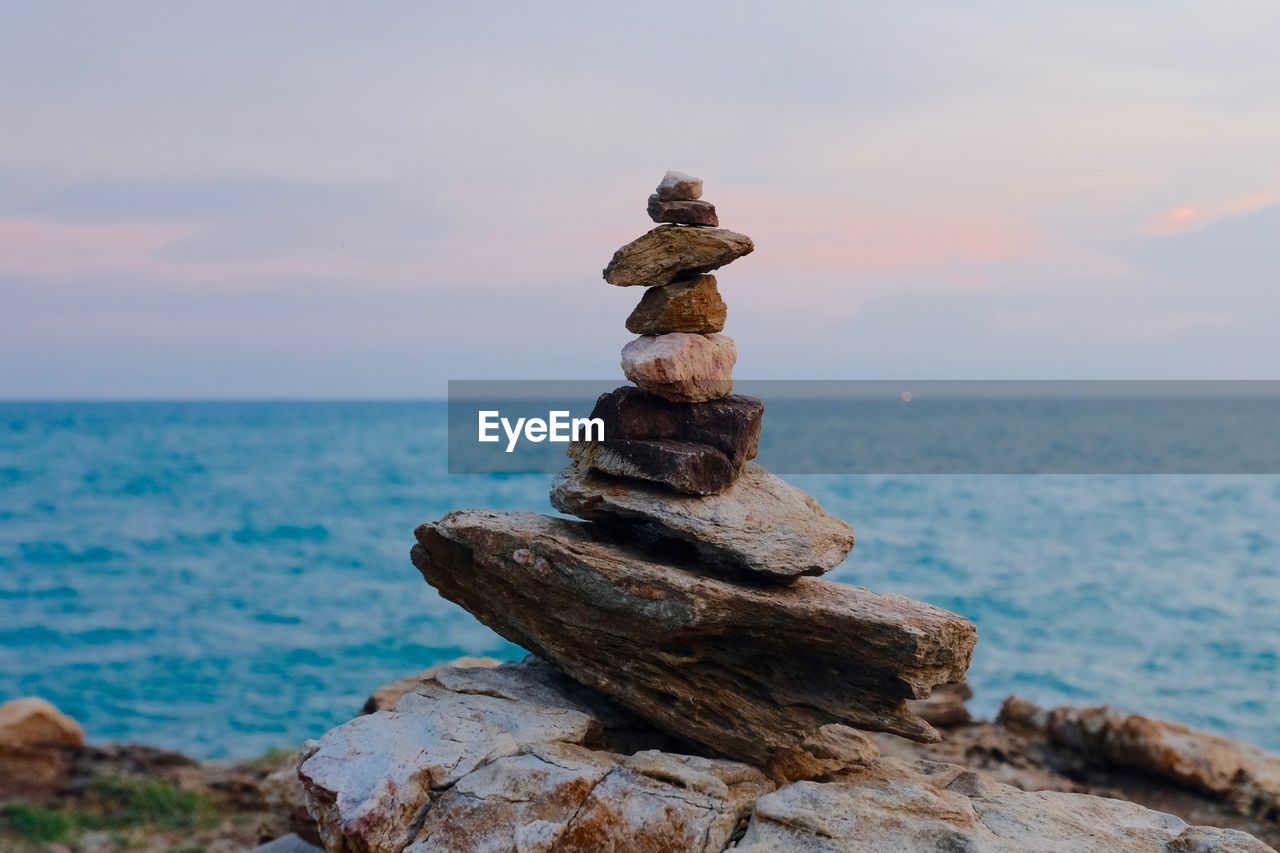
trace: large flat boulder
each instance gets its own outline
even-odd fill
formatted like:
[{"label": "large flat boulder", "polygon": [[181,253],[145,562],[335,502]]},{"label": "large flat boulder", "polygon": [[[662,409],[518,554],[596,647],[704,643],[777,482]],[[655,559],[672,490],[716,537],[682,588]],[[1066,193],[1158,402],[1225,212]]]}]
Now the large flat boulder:
[{"label": "large flat boulder", "polygon": [[1124,801],[1081,794],[1023,791],[954,765],[922,761],[907,765],[894,759],[878,759],[852,769],[831,783],[798,782],[761,797],[737,850],[741,853],[879,853],[886,851],[989,851],[993,853],[1192,853],[1275,853],[1252,836],[1235,830],[1188,825],[1179,818]]},{"label": "large flat boulder", "polygon": [[780,581],[827,572],[846,558],[854,545],[854,533],[848,524],[826,513],[814,498],[780,480],[755,463],[746,463],[742,475],[724,492],[704,497],[673,493],[659,486],[601,475],[582,465],[571,465],[554,478],[550,500],[557,510],[586,519],[627,527],[629,536],[637,538],[673,539],[683,543],[709,565]]},{"label": "large flat boulder", "polygon": [[938,608],[898,596],[877,594],[857,587],[804,578],[786,586],[736,582],[708,575],[683,561],[658,559],[614,540],[596,526],[522,512],[462,511],[418,528],[411,558],[430,584],[493,629],[664,730],[738,759],[764,766],[784,778],[800,778],[819,765],[829,770],[832,744],[824,735],[827,727],[888,731],[913,739],[937,739],[936,731],[906,707],[907,699],[924,697],[936,685],[960,680],[969,663],[977,632],[968,620]]},{"label": "large flat boulder", "polygon": [[542,662],[532,659],[495,668],[444,668],[403,695],[395,708],[358,717],[305,745],[298,773],[327,850],[378,853],[402,851],[593,851],[602,849],[720,851],[745,821],[759,795],[774,787],[758,769],[732,761],[644,749],[628,755],[615,751],[617,735],[636,722],[603,697],[576,684]]},{"label": "large flat boulder", "polygon": [[659,286],[717,269],[753,251],[754,245],[750,237],[727,229],[704,227],[689,227],[668,224],[657,227],[616,251],[602,275],[608,283],[619,286]]}]

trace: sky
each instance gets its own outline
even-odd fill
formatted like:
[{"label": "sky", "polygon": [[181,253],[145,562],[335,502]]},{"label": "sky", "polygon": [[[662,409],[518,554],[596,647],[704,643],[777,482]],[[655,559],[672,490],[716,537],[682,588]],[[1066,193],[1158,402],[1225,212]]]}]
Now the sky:
[{"label": "sky", "polygon": [[667,168],[700,175],[724,226],[752,236],[757,251],[718,273],[743,378],[1273,379],[1280,357],[1280,5],[1269,0],[1033,3],[1004,2],[570,3],[81,2],[0,0],[0,398],[407,398],[441,396],[448,378],[621,378],[618,355],[639,289],[608,286],[599,275],[615,249],[649,229],[645,200]]}]

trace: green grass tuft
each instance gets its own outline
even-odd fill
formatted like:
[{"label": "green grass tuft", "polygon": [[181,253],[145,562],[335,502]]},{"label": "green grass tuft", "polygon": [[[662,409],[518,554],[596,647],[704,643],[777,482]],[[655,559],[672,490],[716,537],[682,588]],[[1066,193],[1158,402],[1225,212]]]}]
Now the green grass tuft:
[{"label": "green grass tuft", "polygon": [[184,790],[164,781],[135,777],[103,775],[95,781],[92,794],[101,811],[101,826],[108,828],[117,828],[139,826],[152,826],[162,830],[175,831],[208,828],[218,823],[218,813],[214,804],[207,798],[196,792]]},{"label": "green grass tuft", "polygon": [[53,809],[27,804],[12,804],[0,808],[0,824],[21,838],[32,843],[53,843],[69,840],[75,836],[81,827],[76,813],[63,809]]}]

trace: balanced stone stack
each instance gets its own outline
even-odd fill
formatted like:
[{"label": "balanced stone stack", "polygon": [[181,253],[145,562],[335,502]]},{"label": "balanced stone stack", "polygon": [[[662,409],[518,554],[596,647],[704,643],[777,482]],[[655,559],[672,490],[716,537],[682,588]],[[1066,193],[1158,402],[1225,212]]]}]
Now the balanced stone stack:
[{"label": "balanced stone stack", "polygon": [[[884,731],[923,741],[938,739],[934,729],[907,706],[938,685],[962,680],[977,638],[973,624],[961,617],[921,602],[812,578],[842,563],[855,543],[852,528],[825,512],[816,501],[755,464],[764,408],[761,401],[732,394],[733,340],[721,334],[727,311],[711,272],[754,250],[750,237],[720,228],[713,205],[701,199],[701,180],[671,171],[649,199],[649,216],[662,224],[617,251],[603,274],[610,284],[648,288],[626,325],[639,336],[622,350],[622,370],[634,384],[601,396],[592,414],[605,422],[604,440],[572,446],[570,465],[552,482],[551,503],[586,523],[521,512],[458,511],[419,527],[411,557],[429,584],[506,638],[705,757],[739,759],[775,781],[811,778],[865,759],[869,742],[857,729]],[[400,759],[363,755],[341,727],[311,748],[299,771],[332,838],[364,833],[359,816],[369,797],[334,785],[371,761],[394,777],[389,783],[403,792],[405,771],[386,768]],[[413,736],[388,723],[382,735],[396,741]],[[413,702],[446,694],[428,691]]]},{"label": "balanced stone stack", "polygon": [[[750,238],[718,227],[716,208],[701,199],[700,180],[669,172],[649,201],[649,215],[660,225],[617,251],[603,276],[611,285],[648,287],[626,326],[639,336],[622,350],[622,370],[634,384],[600,396],[593,413],[605,422],[603,441],[572,446],[570,465],[552,482],[552,505],[584,522],[522,512],[458,511],[417,529],[411,559],[430,585],[557,672],[620,707],[698,758],[699,782],[741,806],[736,793],[829,774],[867,760],[871,743],[859,730],[885,731],[917,740],[936,740],[939,734],[907,704],[965,676],[978,634],[969,620],[925,603],[815,578],[841,563],[854,545],[854,532],[807,495],[755,464],[764,403],[732,394],[733,341],[721,333],[727,312],[711,272],[754,250]],[[416,833],[415,849],[434,849],[422,835],[438,792],[494,757],[539,753],[538,767],[570,767],[563,748],[538,747],[568,738],[562,711],[545,720],[531,711],[545,699],[532,687],[524,697],[535,720],[523,721],[511,711],[486,710],[437,680],[388,710],[348,723],[307,747],[299,773],[330,847],[337,849],[402,849]],[[573,848],[566,830],[545,828],[567,849],[626,849],[625,839]],[[583,721],[571,742],[616,748]],[[612,755],[574,767],[633,768],[639,760]],[[699,843],[721,850],[738,818],[734,818]],[[467,731],[487,739],[467,754]],[[654,777],[677,775],[646,760]],[[471,715],[446,726],[441,715]],[[522,793],[494,794],[505,803]]]}]

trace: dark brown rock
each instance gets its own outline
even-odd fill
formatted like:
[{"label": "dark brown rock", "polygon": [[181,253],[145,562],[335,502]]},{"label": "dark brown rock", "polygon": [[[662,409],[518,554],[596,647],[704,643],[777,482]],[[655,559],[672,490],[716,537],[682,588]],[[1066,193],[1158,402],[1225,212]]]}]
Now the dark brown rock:
[{"label": "dark brown rock", "polygon": [[911,599],[805,578],[785,587],[744,584],[708,576],[678,563],[655,560],[632,548],[605,540],[592,526],[529,513],[463,511],[418,528],[411,558],[426,580],[446,598],[465,607],[483,623],[664,730],[702,744],[722,754],[774,769],[785,766],[787,776],[804,775],[803,744],[828,724],[891,732],[919,740],[937,739],[936,730],[906,708],[906,699],[925,697],[934,686],[962,679],[977,638],[973,624],[962,617]]},{"label": "dark brown rock", "polygon": [[754,243],[745,235],[721,228],[691,228],[663,224],[616,251],[602,275],[608,283],[619,286],[657,286],[717,269],[753,251]]},{"label": "dark brown rock", "polygon": [[570,456],[603,473],[662,483],[681,492],[703,495],[724,491],[738,478],[746,462],[756,456],[764,404],[755,399],[736,394],[703,403],[677,403],[628,385],[600,396],[590,416],[603,420],[605,441],[571,444]]},{"label": "dark brown rock", "polygon": [[674,332],[713,334],[723,330],[727,315],[727,306],[718,291],[715,276],[707,274],[693,279],[646,289],[642,299],[626,321],[626,328],[636,335],[661,335]]},{"label": "dark brown rock", "polygon": [[725,454],[709,445],[672,440],[636,441],[623,439],[581,444],[570,449],[577,461],[605,474],[660,483],[680,493],[705,496],[722,492],[732,485],[739,473]]},{"label": "dark brown rock", "polygon": [[647,213],[654,222],[713,227],[717,227],[719,222],[714,205],[703,200],[663,200],[656,194],[651,194],[647,204]]}]

